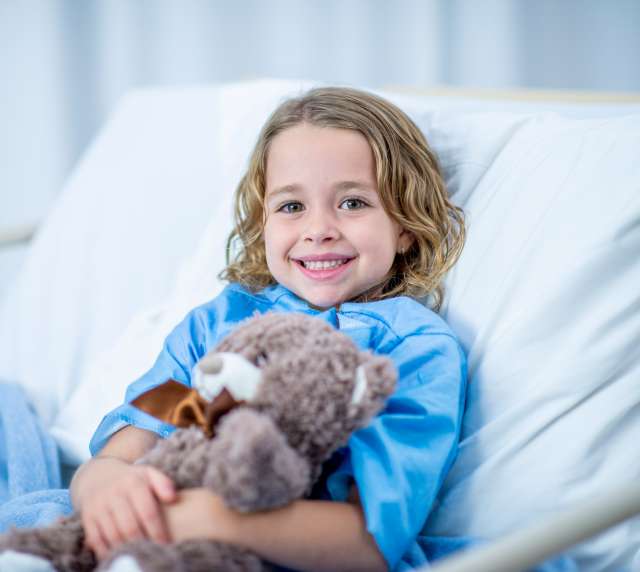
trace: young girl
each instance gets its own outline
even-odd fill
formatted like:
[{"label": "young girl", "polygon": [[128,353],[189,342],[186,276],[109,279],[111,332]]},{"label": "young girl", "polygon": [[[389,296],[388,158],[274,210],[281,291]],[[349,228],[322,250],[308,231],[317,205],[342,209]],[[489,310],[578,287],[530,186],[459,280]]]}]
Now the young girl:
[{"label": "young girl", "polygon": [[[216,299],[192,311],[167,339],[153,368],[128,388],[125,403],[106,416],[91,441],[93,457],[75,476],[70,489],[75,509],[81,509],[89,545],[101,556],[125,540],[147,537],[160,542],[205,537],[242,545],[275,564],[301,570],[377,570],[406,568],[426,562],[418,536],[456,452],[465,388],[465,358],[455,337],[438,315],[411,298],[428,297],[437,311],[442,297],[441,280],[461,252],[465,232],[461,212],[449,202],[437,163],[421,132],[403,112],[381,98],[349,88],[314,89],[279,106],[264,126],[236,194],[236,224],[228,242],[228,265],[221,276],[231,283]],[[159,471],[133,463],[159,439],[174,429],[129,405],[140,394],[172,377],[189,385],[191,371],[197,361],[239,322],[257,312],[300,312],[320,316],[351,337],[362,348],[392,357],[399,371],[399,384],[384,410],[367,428],[355,433],[326,480],[322,499],[301,500],[281,509],[255,514],[239,514],[229,509],[206,488],[176,492],[171,481]]]}]

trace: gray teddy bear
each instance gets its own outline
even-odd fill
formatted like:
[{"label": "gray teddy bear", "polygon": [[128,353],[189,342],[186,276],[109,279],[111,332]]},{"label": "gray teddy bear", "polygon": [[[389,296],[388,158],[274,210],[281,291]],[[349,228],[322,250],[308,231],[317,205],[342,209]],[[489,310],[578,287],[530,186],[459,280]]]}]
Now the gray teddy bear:
[{"label": "gray teddy bear", "polygon": [[[359,350],[353,342],[321,319],[299,314],[265,314],[253,317],[240,324],[194,367],[191,389],[173,380],[140,396],[132,404],[179,427],[169,438],[160,441],[137,462],[154,465],[170,477],[178,489],[205,486],[220,496],[229,507],[242,512],[273,509],[309,495],[322,470],[322,465],[356,430],[366,425],[382,408],[395,386],[397,373],[390,359]],[[160,545],[147,540],[127,543],[113,552],[108,559],[98,564],[93,553],[85,547],[80,515],[74,515],[43,529],[13,530],[0,537],[0,552],[11,550],[44,558],[60,571],[107,570],[122,558],[133,557],[142,571],[257,571],[269,569],[268,563],[240,547],[207,540],[194,540]]]}]

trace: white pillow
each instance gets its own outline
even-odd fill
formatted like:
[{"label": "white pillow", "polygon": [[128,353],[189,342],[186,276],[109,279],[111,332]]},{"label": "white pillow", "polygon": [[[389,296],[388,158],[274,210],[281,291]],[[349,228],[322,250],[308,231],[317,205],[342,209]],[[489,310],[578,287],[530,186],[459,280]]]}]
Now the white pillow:
[{"label": "white pillow", "polygon": [[154,308],[137,313],[114,344],[89,361],[81,380],[67,401],[62,406],[51,428],[51,433],[59,447],[64,463],[73,466],[85,461],[90,455],[88,445],[92,435],[104,415],[122,403],[127,385],[147,371],[153,364],[167,335],[182,319],[190,309],[207,301],[221,291],[223,284],[217,277],[218,272],[224,268],[224,238],[222,234],[231,230],[232,220],[226,212],[224,217],[216,217],[208,226],[194,254],[190,256],[179,271],[174,290],[163,303]]},{"label": "white pillow", "polygon": [[[640,161],[640,115],[614,120],[568,120],[552,116],[534,118],[520,124],[471,194],[461,193],[469,224],[468,243],[458,264],[448,278],[448,293],[444,315],[469,352],[469,391],[459,458],[445,483],[439,504],[425,528],[431,534],[496,537],[536,519],[640,477],[636,451],[640,433]],[[620,570],[629,566],[634,553],[640,551],[640,522],[637,518],[574,550],[581,570]]]},{"label": "white pillow", "polygon": [[[134,93],[126,98],[76,169],[31,245],[18,278],[8,291],[0,310],[0,378],[18,381],[23,385],[42,420],[49,425],[81,376],[87,362],[104,348],[112,344],[135,312],[162,302],[173,286],[175,269],[182,257],[193,247],[217,202],[210,185],[216,174],[220,142],[214,135],[217,131],[216,89],[209,89],[193,95],[207,101],[196,109],[177,106],[174,114],[165,115],[166,98],[176,97],[170,93],[159,98]],[[189,141],[189,150],[178,163],[172,160],[176,147]],[[179,209],[182,188],[189,188],[189,202]]]}]

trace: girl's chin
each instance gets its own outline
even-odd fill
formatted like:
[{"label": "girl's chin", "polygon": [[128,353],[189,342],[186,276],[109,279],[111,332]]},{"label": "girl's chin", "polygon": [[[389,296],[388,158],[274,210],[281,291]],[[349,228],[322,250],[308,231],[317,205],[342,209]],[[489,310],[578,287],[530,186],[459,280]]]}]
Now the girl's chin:
[{"label": "girl's chin", "polygon": [[329,309],[340,305],[344,301],[338,298],[329,299],[325,298],[319,298],[313,299],[305,298],[309,306],[317,310],[324,311]]},{"label": "girl's chin", "polygon": [[343,294],[337,291],[329,292],[330,291],[319,292],[317,288],[313,289],[305,288],[293,288],[292,291],[300,298],[307,302],[311,308],[323,311],[339,305],[348,299]]}]

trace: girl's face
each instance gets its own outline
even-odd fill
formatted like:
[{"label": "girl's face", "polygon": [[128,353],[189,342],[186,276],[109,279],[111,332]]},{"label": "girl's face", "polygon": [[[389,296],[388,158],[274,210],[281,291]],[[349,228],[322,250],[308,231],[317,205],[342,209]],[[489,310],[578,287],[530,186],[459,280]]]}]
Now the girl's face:
[{"label": "girl's face", "polygon": [[318,127],[302,123],[280,133],[272,140],[267,160],[265,201],[266,213],[264,236],[268,269],[276,281],[316,307],[328,308],[353,298],[381,282],[390,270],[397,252],[407,249],[412,241],[411,236],[387,215],[378,196],[373,153],[366,139],[359,132],[343,129]]}]

